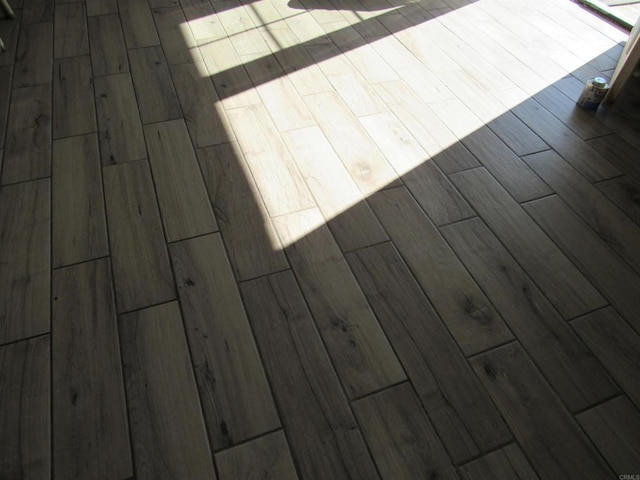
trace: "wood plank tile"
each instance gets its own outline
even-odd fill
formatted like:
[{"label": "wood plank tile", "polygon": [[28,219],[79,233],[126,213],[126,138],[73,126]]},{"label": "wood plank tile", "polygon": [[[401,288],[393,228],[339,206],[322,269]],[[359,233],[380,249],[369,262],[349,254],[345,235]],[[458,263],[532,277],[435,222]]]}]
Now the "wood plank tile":
[{"label": "wood plank tile", "polygon": [[0,56],[0,65],[11,65],[15,63],[17,47],[22,16],[22,9],[14,11],[15,17],[12,21],[0,22],[0,38],[2,38],[8,50],[1,55]]},{"label": "wood plank tile", "polygon": [[51,52],[54,33],[53,22],[46,22],[24,26],[21,31],[16,52],[16,60],[14,70],[13,88],[45,84],[49,84],[52,82],[53,62]]},{"label": "wood plank tile", "polygon": [[167,64],[161,47],[146,47],[129,51],[129,58],[131,66],[131,73],[134,84],[141,119],[143,124],[158,122],[182,117],[182,113]]},{"label": "wood plank tile", "polygon": [[272,397],[234,277],[219,233],[172,244],[170,248],[194,368],[212,448],[218,450],[278,428],[280,424]]},{"label": "wood plank tile", "polygon": [[132,49],[159,45],[160,43],[149,5],[146,0],[117,0],[122,26],[127,48]]},{"label": "wood plank tile", "polygon": [[281,412],[283,425],[302,478],[307,479],[347,478],[367,480],[380,479],[350,408],[295,279],[289,271],[242,283],[242,292],[270,382]]},{"label": "wood plank tile", "polygon": [[130,73],[120,74],[94,78],[95,94],[101,157],[103,166],[139,160],[147,156],[142,127]]},{"label": "wood plank tile", "polygon": [[556,193],[595,231],[597,235],[604,239],[613,250],[640,273],[640,226],[633,222],[601,193],[552,150],[525,157],[526,163],[553,188]]},{"label": "wood plank tile", "polygon": [[9,109],[12,87],[13,66],[9,65],[10,66],[0,66],[0,146],[4,146],[5,142],[5,134],[8,122]]},{"label": "wood plank tile", "polygon": [[178,5],[166,8],[153,8],[152,13],[166,60],[168,65],[177,65],[191,63],[200,58],[196,41],[187,24],[182,8]]},{"label": "wood plank tile", "polygon": [[[471,355],[511,340],[512,336],[503,321],[437,230],[429,220],[406,189],[398,188],[380,192],[369,198],[370,205],[423,289],[427,292],[435,308],[465,355]],[[428,249],[423,248],[425,244],[429,245]]]},{"label": "wood plank tile", "polygon": [[52,204],[52,264],[54,268],[101,257],[109,254],[100,162],[98,148],[97,135],[91,135],[74,137],[53,141]]},{"label": "wood plank tile", "polygon": [[215,458],[221,480],[232,480],[242,478],[262,477],[283,480],[298,480],[296,471],[286,439],[281,430],[267,436],[253,440],[248,443],[217,453]]},{"label": "wood plank tile", "polygon": [[352,179],[318,127],[310,127],[283,133],[283,138],[294,158],[299,169],[337,241],[342,251],[348,251],[388,240],[387,236]]},{"label": "wood plank tile", "polygon": [[53,99],[53,139],[58,138],[79,135],[97,131],[91,62],[89,56],[82,56],[54,60]]},{"label": "wood plank tile", "polygon": [[545,142],[510,111],[507,111],[491,121],[486,125],[510,148],[519,156],[535,153],[550,148]]},{"label": "wood plank tile", "polygon": [[637,380],[640,369],[640,336],[637,332],[637,325],[635,330],[612,308],[606,308],[577,319],[571,322],[573,327],[588,346],[600,360],[633,403],[640,409],[640,385]]},{"label": "wood plank tile", "polygon": [[54,18],[54,0],[27,0],[23,2],[22,25],[37,23],[48,22],[53,22]]},{"label": "wood plank tile", "polygon": [[0,243],[3,247],[0,251],[0,291],[4,292],[0,300],[0,344],[6,343],[48,332],[50,328],[49,298],[50,282],[50,185],[49,178],[10,186],[3,186],[0,192]]},{"label": "wood plank tile", "polygon": [[145,135],[149,153],[149,160],[156,189],[167,242],[171,242],[212,232],[218,229],[188,133],[184,121],[180,119],[145,126]]},{"label": "wood plank tile", "polygon": [[441,228],[442,233],[503,317],[529,355],[570,410],[579,411],[612,396],[618,391],[602,366],[580,340],[525,272],[480,219],[475,219]]},{"label": "wood plank tile", "polygon": [[508,440],[510,436],[495,407],[469,366],[442,321],[393,246],[389,243],[362,249],[346,255],[348,262],[405,369],[437,432],[455,464],[462,462],[492,449]]},{"label": "wood plank tile", "polygon": [[626,397],[619,397],[606,403],[584,412],[577,417],[580,424],[611,466],[617,472],[635,472],[640,462],[640,437],[638,433],[640,429],[640,413],[629,401]]},{"label": "wood plank tile", "polygon": [[538,286],[565,318],[572,318],[602,306],[607,303],[591,284],[513,199],[508,194],[484,169],[476,169],[450,175],[451,180],[473,207]]},{"label": "wood plank tile", "polygon": [[0,412],[0,440],[3,445],[0,455],[3,476],[7,478],[31,478],[35,480],[43,480],[51,478],[51,416],[50,387],[50,340],[48,335],[0,347],[0,375],[3,387],[0,391],[0,401],[3,406]]},{"label": "wood plank tile", "polygon": [[640,225],[640,182],[635,181],[626,175],[595,184],[595,187],[606,196],[609,200],[615,204],[630,218]]},{"label": "wood plank tile", "polygon": [[288,246],[285,250],[334,364],[349,397],[356,398],[401,381],[406,377],[390,345],[346,262],[317,209],[312,209],[276,218],[274,224],[283,243]]},{"label": "wood plank tile", "polygon": [[59,478],[94,478],[103,477],[124,479],[132,475],[128,428],[111,273],[108,259],[102,259],[53,271],[52,335],[53,439],[53,455],[54,475]]},{"label": "wood plank tile", "polygon": [[175,298],[175,290],[152,181],[147,162],[143,160],[113,166],[103,169],[103,173],[111,254],[118,311],[125,312],[170,300]]},{"label": "wood plank tile", "polygon": [[85,55],[89,55],[89,46],[87,20],[86,18],[87,12],[83,2],[76,2],[56,5],[55,14],[54,43],[54,58],[59,58]]},{"label": "wood plank tile", "polygon": [[197,395],[197,390],[189,357],[189,353],[177,301],[121,316],[119,325],[134,457],[136,478],[145,479],[206,478],[215,480],[216,478]]},{"label": "wood plank tile", "polygon": [[618,135],[614,134],[605,136],[591,140],[587,144],[597,151],[610,162],[614,164],[618,169],[634,179],[640,183],[640,165],[637,160],[637,150],[630,144]]},{"label": "wood plank tile", "polygon": [[609,469],[582,431],[520,346],[516,342],[474,357],[470,362],[488,390],[514,434],[520,446],[542,478],[560,478],[579,479],[592,477],[605,478],[612,475]]},{"label": "wood plank tile", "polygon": [[403,478],[432,478],[453,479],[457,476],[443,447],[410,384],[404,383],[360,400],[354,403],[354,410],[381,474],[382,478],[389,480]]},{"label": "wood plank tile", "polygon": [[257,198],[257,188],[251,175],[248,175],[248,167],[241,152],[236,144],[222,144],[217,146],[198,150],[197,155],[209,195],[235,275],[241,281],[261,276],[288,268],[288,264],[283,252],[281,244],[263,204]]},{"label": "wood plank tile", "polygon": [[129,71],[129,66],[125,44],[119,16],[115,14],[111,15],[105,15],[93,16],[88,18],[88,27],[92,67],[94,76],[122,73]]},{"label": "wood plank tile", "polygon": [[114,14],[118,14],[118,7],[117,0],[86,0],[87,15],[90,17],[94,16],[98,16]]},{"label": "wood plank tile", "polygon": [[518,446],[514,444],[512,444],[500,450],[491,453],[459,468],[459,470],[462,480],[490,480],[498,478],[516,478],[520,480],[539,480],[539,478]]}]

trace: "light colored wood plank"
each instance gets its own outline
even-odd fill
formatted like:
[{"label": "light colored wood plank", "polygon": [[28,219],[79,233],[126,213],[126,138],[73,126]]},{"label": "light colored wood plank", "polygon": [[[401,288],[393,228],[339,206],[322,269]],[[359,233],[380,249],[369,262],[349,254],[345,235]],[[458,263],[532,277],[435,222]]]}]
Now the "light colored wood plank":
[{"label": "light colored wood plank", "polygon": [[354,410],[383,479],[416,478],[432,478],[453,479],[457,477],[448,457],[429,420],[421,406],[410,384],[404,383],[379,393],[364,398],[354,403]]},{"label": "light colored wood plank", "polygon": [[181,7],[177,5],[169,8],[153,8],[152,13],[166,60],[168,65],[178,65],[190,63],[200,59],[196,41],[187,23]]},{"label": "light colored wood plank", "polygon": [[217,453],[215,458],[221,480],[249,479],[261,476],[267,478],[282,480],[297,480],[298,476],[284,434],[281,431],[253,440],[248,443]]},{"label": "light colored wood plank", "polygon": [[16,52],[16,60],[14,70],[13,88],[45,84],[50,84],[52,81],[53,62],[51,52],[53,40],[54,24],[51,22],[47,22],[23,26],[21,31]]},{"label": "light colored wood plank", "polygon": [[50,340],[48,335],[0,347],[0,375],[3,387],[0,391],[0,401],[3,406],[0,410],[0,437],[3,447],[0,451],[0,465],[2,465],[2,474],[8,478],[28,478],[36,480],[43,480],[51,478],[51,444],[50,360]]},{"label": "light colored wood plank", "polygon": [[85,55],[89,55],[89,46],[87,20],[86,18],[87,12],[83,2],[76,2],[57,5],[55,10],[54,47],[54,58],[59,58]]},{"label": "light colored wood plank", "polygon": [[389,240],[387,236],[345,168],[318,127],[311,127],[283,133],[284,140],[293,156],[299,169],[337,241],[342,251],[348,251]]},{"label": "light colored wood plank", "polygon": [[474,374],[440,318],[394,247],[389,243],[358,250],[346,255],[349,264],[405,369],[437,432],[454,463],[462,462],[492,449],[508,440],[510,436],[497,410]]},{"label": "light colored wood plank", "polygon": [[633,220],[640,226],[640,183],[626,176],[619,177],[595,184],[596,188],[606,196],[609,200],[615,204]]},{"label": "light colored wood plank", "polygon": [[488,390],[514,434],[519,444],[535,469],[544,478],[563,478],[578,479],[594,477],[605,478],[612,475],[609,469],[572,417],[518,344],[513,343],[474,357],[470,362]]},{"label": "light colored wood plank", "polygon": [[52,356],[53,418],[53,454],[54,476],[61,478],[126,478],[132,475],[128,427],[111,274],[108,258],[56,270],[52,274]]},{"label": "light colored wood plank", "polygon": [[3,247],[0,251],[0,291],[4,292],[0,300],[0,344],[6,343],[48,332],[50,328],[49,298],[50,282],[50,185],[48,178],[9,186],[3,186],[0,192],[0,243]]},{"label": "light colored wood plank", "polygon": [[95,94],[101,157],[103,166],[133,161],[145,158],[147,154],[144,139],[142,127],[130,73],[121,73],[123,74],[112,75],[94,78]]},{"label": "light colored wood plank", "polygon": [[288,246],[285,250],[323,338],[330,356],[350,398],[356,398],[401,381],[406,377],[391,347],[346,262],[317,209],[313,209],[275,218],[274,224],[283,243]]},{"label": "light colored wood plank", "polygon": [[160,43],[153,20],[150,8],[146,0],[117,0],[118,7],[127,49],[132,49],[159,45]]},{"label": "light colored wood plank", "polygon": [[177,301],[143,310],[120,317],[119,326],[131,429],[136,479],[206,478],[215,480],[216,478],[201,411],[198,401],[198,395],[179,309]]},{"label": "light colored wood plank", "polygon": [[26,24],[47,22],[53,22],[54,18],[54,0],[28,0],[23,2],[23,11],[22,24]]},{"label": "light colored wood plank", "polygon": [[160,303],[175,298],[175,289],[174,285],[151,176],[146,160],[113,166],[103,169],[103,174],[109,233],[116,296],[119,313],[129,311]]},{"label": "light colored wood plank", "polygon": [[491,453],[459,468],[460,475],[463,480],[492,480],[498,478],[516,478],[520,480],[539,480],[539,478],[518,446],[514,444],[512,444],[500,450]]},{"label": "light colored wood plank", "polygon": [[97,131],[91,62],[89,56],[81,56],[54,60],[53,99],[53,139],[58,138],[79,135]]},{"label": "light colored wood plank", "polygon": [[54,268],[109,255],[101,172],[97,138],[95,134],[53,141],[52,200],[52,264]]},{"label": "light colored wood plank", "polygon": [[278,428],[280,423],[252,333],[220,235],[213,234],[173,244],[170,248],[193,363],[212,448],[218,450]]},{"label": "light colored wood plank", "polygon": [[604,306],[606,302],[579,270],[573,265],[565,255],[545,234],[526,213],[484,169],[476,169],[450,175],[451,180],[480,216],[504,244],[507,249],[521,265],[564,318],[572,318],[600,307]]},{"label": "light colored wood plank", "polygon": [[198,44],[204,43],[224,37],[226,34],[218,18],[215,14],[212,4],[207,0],[179,0],[188,23],[188,27],[191,31]]},{"label": "light colored wood plank", "polygon": [[13,66],[0,66],[0,146],[5,146],[5,136],[8,120],[10,102],[12,87]]},{"label": "light colored wood plank", "polygon": [[[427,292],[435,308],[465,355],[471,355],[511,340],[512,336],[503,321],[437,230],[405,188],[397,188],[380,192],[369,198],[370,205],[423,289]],[[425,244],[429,245],[428,249],[424,248]]]},{"label": "light colored wood plank", "polygon": [[115,14],[111,15],[105,15],[93,16],[88,18],[88,26],[92,67],[94,76],[122,73],[129,71],[129,66],[125,44],[119,16]]},{"label": "light colored wood plank", "polygon": [[481,220],[477,219],[450,225],[440,230],[503,317],[526,351],[571,412],[579,411],[614,395],[618,391],[602,366],[580,340],[529,277]]},{"label": "light colored wood plank", "polygon": [[242,291],[256,338],[282,417],[283,425],[302,478],[309,480],[335,478],[348,478],[366,480],[375,480],[379,477],[343,391],[295,279],[290,271],[242,283]]},{"label": "light colored wood plank", "polygon": [[107,15],[114,14],[118,14],[118,7],[117,0],[86,0],[87,15],[90,17],[95,16]]},{"label": "light colored wood plank", "polygon": [[131,73],[134,84],[141,119],[143,124],[158,122],[182,117],[182,113],[167,64],[161,47],[146,47],[129,51],[129,58],[131,66]]}]

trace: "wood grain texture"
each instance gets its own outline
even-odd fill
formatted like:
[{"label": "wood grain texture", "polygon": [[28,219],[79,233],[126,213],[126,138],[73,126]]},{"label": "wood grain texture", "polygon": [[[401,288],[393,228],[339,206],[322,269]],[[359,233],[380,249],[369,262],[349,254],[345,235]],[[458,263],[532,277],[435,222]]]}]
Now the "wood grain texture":
[{"label": "wood grain texture", "polygon": [[354,410],[383,479],[416,478],[432,478],[453,479],[458,478],[445,451],[409,383],[404,383],[368,397],[354,403]]},{"label": "wood grain texture", "polygon": [[128,428],[111,273],[108,259],[102,259],[53,271],[52,333],[51,340],[52,344],[53,434],[53,454],[54,476],[61,478],[128,478],[132,473]]},{"label": "wood grain texture", "polygon": [[454,462],[459,463],[492,449],[508,440],[510,436],[495,407],[473,373],[447,329],[396,250],[391,244],[383,244],[359,250],[346,256],[350,266],[398,356],[426,410],[433,425]]},{"label": "wood grain texture", "polygon": [[481,217],[541,289],[551,302],[562,314],[565,318],[571,318],[604,305],[604,299],[563,253],[545,234],[526,213],[484,169],[477,169],[451,175],[451,180]]},{"label": "wood grain texture", "polygon": [[105,168],[103,173],[110,246],[118,311],[123,312],[134,310],[175,298],[175,289],[165,243],[153,185],[147,162],[143,160]]},{"label": "wood grain texture", "polygon": [[172,244],[170,248],[193,363],[212,448],[218,450],[278,428],[280,424],[270,391],[247,318],[220,235],[214,234]]},{"label": "wood grain texture", "polygon": [[10,66],[0,66],[0,146],[4,146],[6,129],[7,127],[12,86],[13,66],[9,65]]},{"label": "wood grain texture", "polygon": [[171,242],[212,232],[218,229],[197,162],[184,121],[180,119],[145,126],[145,135],[149,153],[149,160],[156,189],[167,242]]},{"label": "wood grain texture", "polygon": [[89,56],[81,56],[54,60],[53,99],[53,129],[52,134],[54,139],[90,133],[97,131],[95,105],[91,64]]},{"label": "wood grain texture", "polygon": [[181,7],[178,5],[165,8],[153,8],[152,13],[166,60],[168,65],[174,65],[189,64],[201,59],[199,53],[196,47],[197,43],[188,25]]},{"label": "wood grain texture", "polygon": [[[299,282],[337,372],[350,398],[356,398],[406,379],[400,364],[346,262],[317,209],[312,209],[275,218],[274,224],[283,243],[288,246],[285,251]],[[310,232],[298,239],[301,232]]]},{"label": "wood grain texture", "polygon": [[178,303],[173,302],[122,316],[119,325],[135,466],[136,479],[152,479],[199,478],[216,479],[193,373]]},{"label": "wood grain texture", "polygon": [[306,480],[337,478],[372,480],[379,478],[349,405],[294,277],[291,272],[284,272],[243,283],[241,288],[251,322],[282,418],[283,425],[302,478]]},{"label": "wood grain texture", "polygon": [[54,35],[54,24],[51,22],[45,22],[36,24],[24,25],[21,31],[16,52],[16,58],[14,70],[14,79],[13,84],[14,88],[46,84],[50,84],[52,80],[52,71],[53,58],[51,52]]},{"label": "wood grain texture", "polygon": [[84,2],[75,2],[56,5],[55,11],[54,34],[54,58],[59,58],[85,55],[89,55],[89,46],[86,8]]},{"label": "wood grain texture", "polygon": [[612,202],[616,205],[630,218],[640,225],[640,183],[627,176],[619,177],[595,184],[596,188],[601,192]]},{"label": "wood grain texture", "polygon": [[145,0],[117,0],[122,26],[127,48],[132,49],[152,46],[160,44],[156,29],[148,2]]},{"label": "wood grain texture", "polygon": [[286,439],[282,431],[279,431],[216,454],[215,458],[221,480],[230,480],[260,478],[266,480],[299,480],[296,471]]},{"label": "wood grain texture", "polygon": [[13,90],[11,100],[4,153],[2,176],[2,184],[8,184],[50,176],[51,164],[51,85],[40,85],[33,87],[27,87]]},{"label": "wood grain texture", "polygon": [[97,138],[95,134],[74,137],[53,141],[52,203],[52,264],[54,268],[101,257],[109,254],[101,172]]},{"label": "wood grain texture", "polygon": [[7,478],[30,478],[36,480],[43,480],[51,478],[51,441],[50,360],[50,337],[46,335],[0,347],[0,401],[3,407],[0,411],[0,441],[4,447],[0,450],[0,464],[3,476]]},{"label": "wood grain texture", "polygon": [[[511,340],[512,336],[503,321],[437,230],[429,220],[405,188],[397,188],[380,192],[369,198],[370,204],[401,255],[432,302],[435,308],[465,355],[470,355]],[[422,248],[425,243],[429,245],[428,249]]]},{"label": "wood grain texture", "polygon": [[50,293],[50,181],[45,179],[8,186],[3,186],[0,192],[0,256],[0,291],[4,293],[0,298],[0,344],[6,343],[42,334],[50,330],[50,313],[49,309]]},{"label": "wood grain texture", "polygon": [[513,432],[516,439],[533,466],[542,478],[556,478],[581,479],[590,477],[605,478],[612,475],[608,467],[591,444],[575,421],[518,344],[513,343],[474,357],[470,362],[488,390]]},{"label": "wood grain texture", "polygon": [[14,64],[20,29],[22,16],[22,9],[14,11],[15,17],[12,21],[0,22],[0,38],[2,38],[5,43],[7,50],[4,54],[0,56],[0,65],[10,65]]},{"label": "wood grain texture", "polygon": [[512,444],[500,450],[491,453],[459,468],[459,472],[462,480],[491,480],[499,478],[507,478],[521,480],[539,480],[539,478],[531,466],[529,462],[517,445]]},{"label": "wood grain texture", "polygon": [[54,19],[54,0],[26,0],[23,5],[23,11],[22,24],[26,24],[48,22],[52,22]]},{"label": "wood grain texture", "polygon": [[117,14],[118,10],[118,5],[116,0],[86,0],[87,15],[90,17],[95,16],[100,16],[113,14]]},{"label": "wood grain texture", "polygon": [[637,152],[634,147],[617,134],[605,136],[588,141],[589,146],[593,148],[609,161],[613,163],[620,171],[640,182],[640,166],[637,161]]},{"label": "wood grain texture", "polygon": [[129,66],[122,28],[120,22],[119,16],[114,14],[112,15],[104,15],[92,16],[88,18],[88,28],[93,76],[97,76],[127,72],[129,71]]},{"label": "wood grain texture", "polygon": [[488,127],[510,148],[519,156],[535,153],[548,149],[550,147],[524,123],[519,119],[510,111],[502,114],[488,123]]}]

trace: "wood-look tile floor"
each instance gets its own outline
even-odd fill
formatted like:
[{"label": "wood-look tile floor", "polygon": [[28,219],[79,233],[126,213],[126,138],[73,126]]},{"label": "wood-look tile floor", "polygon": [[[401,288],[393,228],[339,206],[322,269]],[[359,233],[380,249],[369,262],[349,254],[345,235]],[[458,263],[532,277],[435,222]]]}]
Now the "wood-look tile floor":
[{"label": "wood-look tile floor", "polygon": [[16,19],[0,21],[0,35],[8,47],[0,61],[0,479],[336,480],[499,479],[610,479],[640,474],[640,90],[635,79],[614,107],[590,112],[574,107],[586,78],[613,70],[627,35],[568,0],[71,0],[14,0]]}]

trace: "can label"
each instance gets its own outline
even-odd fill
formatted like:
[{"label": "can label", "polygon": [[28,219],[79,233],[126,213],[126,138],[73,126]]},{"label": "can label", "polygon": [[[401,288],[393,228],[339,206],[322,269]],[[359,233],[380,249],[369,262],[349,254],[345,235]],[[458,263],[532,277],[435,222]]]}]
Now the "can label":
[{"label": "can label", "polygon": [[597,109],[609,89],[609,85],[605,79],[599,77],[588,79],[580,97],[576,103],[583,108],[593,110]]}]

